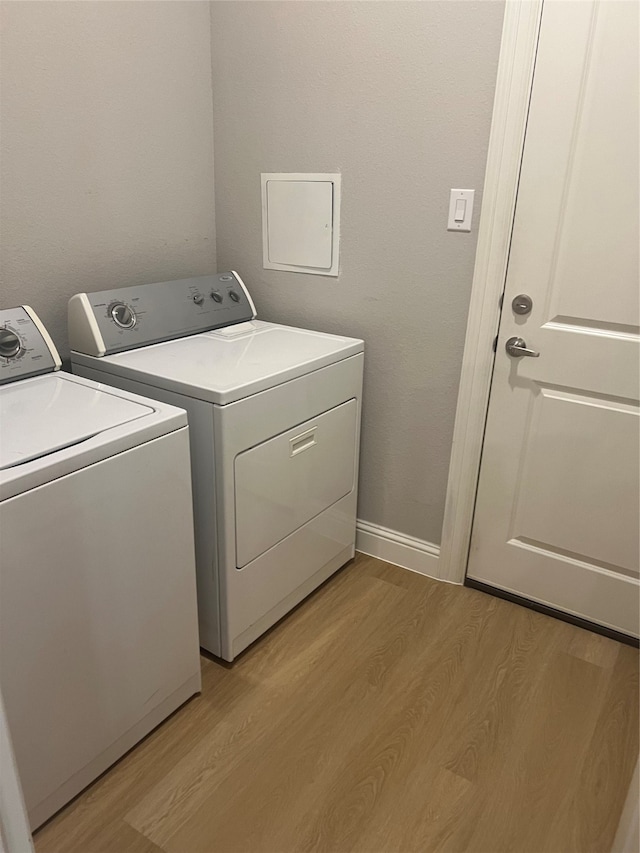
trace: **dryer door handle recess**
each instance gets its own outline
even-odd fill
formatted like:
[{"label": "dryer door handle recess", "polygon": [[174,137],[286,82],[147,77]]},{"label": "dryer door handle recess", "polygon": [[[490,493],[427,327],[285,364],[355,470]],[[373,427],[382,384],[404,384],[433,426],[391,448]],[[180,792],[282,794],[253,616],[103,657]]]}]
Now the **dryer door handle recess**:
[{"label": "dryer door handle recess", "polygon": [[308,430],[289,440],[290,448],[290,457],[293,457],[311,448],[316,444],[316,440],[315,436],[317,427],[314,426],[313,428]]}]

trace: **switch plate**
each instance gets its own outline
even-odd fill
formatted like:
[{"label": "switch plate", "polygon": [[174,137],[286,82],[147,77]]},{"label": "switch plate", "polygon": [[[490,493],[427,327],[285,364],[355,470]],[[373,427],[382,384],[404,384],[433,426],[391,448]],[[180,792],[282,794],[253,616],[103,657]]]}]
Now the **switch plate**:
[{"label": "switch plate", "polygon": [[448,230],[469,232],[471,228],[473,209],[474,195],[475,191],[472,189],[451,189],[450,194],[450,200],[448,220]]}]

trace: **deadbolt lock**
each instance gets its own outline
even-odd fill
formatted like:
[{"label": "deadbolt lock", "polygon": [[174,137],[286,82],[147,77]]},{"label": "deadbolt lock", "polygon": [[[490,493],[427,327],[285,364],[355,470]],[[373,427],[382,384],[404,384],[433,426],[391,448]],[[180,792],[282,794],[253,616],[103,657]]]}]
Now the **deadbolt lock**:
[{"label": "deadbolt lock", "polygon": [[525,315],[531,312],[533,303],[531,297],[526,294],[520,294],[515,296],[512,302],[512,308],[514,312],[519,315]]}]

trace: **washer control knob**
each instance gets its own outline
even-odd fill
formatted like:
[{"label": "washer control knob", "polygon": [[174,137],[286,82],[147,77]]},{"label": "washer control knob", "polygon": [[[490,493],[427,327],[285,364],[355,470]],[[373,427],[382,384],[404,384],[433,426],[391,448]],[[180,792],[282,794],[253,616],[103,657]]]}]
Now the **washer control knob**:
[{"label": "washer control knob", "polygon": [[216,291],[212,291],[211,294],[211,298],[217,303],[221,303],[223,300],[223,295]]},{"label": "washer control knob", "polygon": [[129,306],[122,302],[115,302],[110,308],[110,314],[116,325],[120,327],[120,328],[129,329],[134,327],[136,323],[136,315]]},{"label": "washer control knob", "polygon": [[236,291],[232,290],[229,291],[229,296],[232,300],[233,301],[237,303],[240,302],[240,297]]},{"label": "washer control knob", "polygon": [[6,358],[12,358],[19,354],[21,347],[21,342],[16,333],[9,328],[5,327],[5,328],[0,329],[0,356]]},{"label": "washer control knob", "polygon": [[196,305],[201,306],[204,302],[204,297],[201,293],[196,293],[193,297],[193,301]]}]

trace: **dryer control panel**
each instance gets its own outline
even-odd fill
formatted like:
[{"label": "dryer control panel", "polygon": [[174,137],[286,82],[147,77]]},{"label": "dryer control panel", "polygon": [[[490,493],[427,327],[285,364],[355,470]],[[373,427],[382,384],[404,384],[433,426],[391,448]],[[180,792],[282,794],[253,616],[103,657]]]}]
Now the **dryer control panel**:
[{"label": "dryer control panel", "polygon": [[101,356],[207,331],[254,319],[256,315],[253,302],[244,284],[236,272],[231,271],[213,275],[120,288],[74,295],[69,302],[68,311],[69,341],[72,350],[94,356]]},{"label": "dryer control panel", "polygon": [[51,372],[60,368],[61,362],[56,349],[46,330],[33,310],[26,305],[0,311],[0,385],[44,373]]}]

